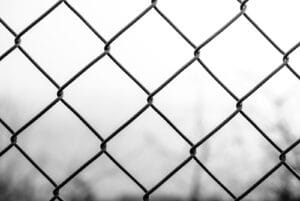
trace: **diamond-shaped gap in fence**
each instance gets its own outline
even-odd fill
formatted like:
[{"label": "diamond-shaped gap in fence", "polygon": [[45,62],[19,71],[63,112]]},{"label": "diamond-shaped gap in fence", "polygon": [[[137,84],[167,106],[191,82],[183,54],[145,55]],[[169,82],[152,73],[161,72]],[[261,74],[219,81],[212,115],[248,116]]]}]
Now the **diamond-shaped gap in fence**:
[{"label": "diamond-shaped gap in fence", "polygon": [[0,125],[0,152],[7,147],[10,143],[10,137],[11,135],[7,129],[1,124]]},{"label": "diamond-shaped gap in fence", "polygon": [[292,149],[292,150],[287,153],[286,158],[286,159],[289,164],[299,176],[300,174],[300,161],[299,157],[300,153],[300,146],[299,144]]},{"label": "diamond-shaped gap in fence", "polygon": [[32,118],[48,105],[55,97],[55,88],[32,64],[19,50],[15,50],[2,61],[0,63],[0,97],[1,95],[0,105],[1,117],[12,129],[16,130],[22,126],[28,121]]},{"label": "diamond-shaped gap in fence", "polygon": [[104,36],[107,40],[119,31],[146,8],[150,5],[150,0],[132,0],[128,2],[121,0],[99,1],[95,0],[77,1],[72,0],[70,2],[92,25],[96,29],[100,32],[100,34]]},{"label": "diamond-shaped gap in fence", "polygon": [[43,1],[35,0],[22,1],[14,0],[2,0],[0,3],[0,11],[1,15],[0,17],[4,19],[16,32],[20,32],[21,31],[32,22],[35,20],[49,8],[57,2],[57,0],[47,0]]},{"label": "diamond-shaped gap in fence", "polygon": [[157,6],[176,26],[192,40],[192,42],[198,45],[209,37],[236,14],[239,12],[239,8],[234,0],[223,0],[225,1],[212,0],[208,2],[204,1],[191,0],[187,3],[183,1],[177,1],[167,0],[158,2]]},{"label": "diamond-shaped gap in fence", "polygon": [[275,154],[277,154],[279,158],[279,154],[258,132],[248,121],[239,114],[230,121],[210,138],[198,147],[197,152],[197,156],[210,171],[226,186],[236,195],[239,195],[249,187],[257,180],[268,170],[276,164],[274,161],[270,161],[267,159]]},{"label": "diamond-shaped gap in fence", "polygon": [[22,45],[28,52],[55,81],[62,85],[76,73],[84,67],[95,58],[103,52],[103,43],[96,37],[92,31],[88,29],[80,19],[65,5],[61,4],[51,13],[36,25],[22,37]]},{"label": "diamond-shaped gap in fence", "polygon": [[286,169],[286,168],[282,166],[278,169],[263,182],[245,197],[243,200],[259,201],[264,200],[268,201],[275,200],[299,200],[300,196],[299,190],[300,184],[299,180]]},{"label": "diamond-shaped gap in fence", "polygon": [[230,196],[205,172],[194,160],[192,160],[184,166],[169,179],[150,195],[151,200],[176,200],[176,198],[179,200],[212,200],[220,198],[223,200],[230,200]]},{"label": "diamond-shaped gap in fence", "polygon": [[177,164],[186,158],[186,153],[188,153],[189,146],[160,116],[151,109],[146,110],[146,111],[108,143],[108,151],[129,171],[142,183],[147,187],[151,187],[170,171],[177,166]]},{"label": "diamond-shaped gap in fence", "polygon": [[7,200],[29,200],[33,201],[42,200],[48,200],[48,199],[52,192],[53,186],[24,156],[15,148],[12,148],[5,154],[0,158],[0,198]]},{"label": "diamond-shaped gap in fence", "polygon": [[[248,8],[247,12],[251,17],[283,50],[286,51],[297,42],[299,41],[300,30],[293,24],[297,24],[300,17],[299,8],[299,2],[296,0],[292,0],[288,2],[282,0],[278,1],[267,0],[265,1],[254,1],[248,4]],[[266,9],[269,12],[266,16]],[[282,11],[285,11],[283,15]]]},{"label": "diamond-shaped gap in fence", "polygon": [[175,125],[182,132],[192,141],[196,142],[207,133],[219,124],[224,119],[235,110],[235,101],[203,68],[198,62],[194,62],[159,93],[154,98],[155,102],[154,103]]},{"label": "diamond-shaped gap in fence", "polygon": [[58,103],[39,119],[39,120],[22,132],[18,138],[18,144],[41,166],[43,170],[47,172],[54,181],[59,182],[64,180],[67,176],[81,165],[88,158],[94,155],[99,150],[100,143],[90,130],[69,110],[61,103]]},{"label": "diamond-shaped gap in fence", "polygon": [[[73,179],[62,188],[60,192],[61,196],[67,200],[72,200],[72,198],[92,200],[122,200],[123,196],[126,197],[137,197],[139,201],[144,193],[116,164],[112,162],[110,158],[107,155],[103,154],[95,160],[88,166],[82,171]],[[130,175],[134,173],[129,171]],[[122,165],[122,163],[118,163]]]},{"label": "diamond-shaped gap in fence", "polygon": [[146,103],[147,96],[111,59],[106,56],[99,61],[80,77],[69,86],[65,91],[65,99],[94,127],[103,137],[107,137],[115,130],[124,123],[142,108]]},{"label": "diamond-shaped gap in fence", "polygon": [[14,38],[12,34],[0,23],[0,56],[14,45]]},{"label": "diamond-shaped gap in fence", "polygon": [[[80,175],[74,178],[64,186],[62,190],[60,192],[60,197],[64,199],[62,200],[70,200],[74,201],[85,200],[98,200],[97,195],[98,197],[100,193],[99,190],[99,188],[97,192],[93,192],[92,187],[93,189],[93,183],[87,179],[87,180]],[[101,167],[100,165],[98,168]]]},{"label": "diamond-shaped gap in fence", "polygon": [[[289,55],[289,63],[290,65],[293,69],[299,76],[300,72],[300,47],[299,47],[295,50]],[[299,37],[299,41],[300,43],[300,39]]]},{"label": "diamond-shaped gap in fence", "polygon": [[297,123],[300,117],[300,108],[298,104],[300,100],[300,96],[298,92],[300,88],[300,82],[287,68],[283,68],[269,80],[259,89],[247,99],[244,102],[244,111],[263,131],[267,133],[272,140],[283,149],[290,145],[300,137],[299,133],[300,125]]},{"label": "diamond-shaped gap in fence", "polygon": [[217,37],[201,50],[201,57],[204,62],[217,77],[230,89],[238,96],[242,96],[255,86],[260,81],[282,63],[282,55],[275,49],[261,35],[245,18],[240,18],[230,26],[230,27]]},{"label": "diamond-shaped gap in fence", "polygon": [[193,49],[183,40],[179,36],[155,11],[151,10],[142,18],[115,41],[111,45],[111,52],[136,78],[150,90],[153,90],[172,75],[176,71],[180,68],[193,57]]}]

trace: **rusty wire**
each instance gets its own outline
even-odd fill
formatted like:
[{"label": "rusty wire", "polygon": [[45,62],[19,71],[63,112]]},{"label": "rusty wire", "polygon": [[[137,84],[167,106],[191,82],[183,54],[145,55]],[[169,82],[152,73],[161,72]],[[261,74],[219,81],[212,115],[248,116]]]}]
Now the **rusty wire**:
[{"label": "rusty wire", "polygon": [[[300,181],[300,174],[286,161],[286,155],[300,144],[300,138],[283,151],[243,110],[243,103],[258,90],[276,74],[286,67],[296,78],[300,78],[299,74],[293,69],[289,63],[289,57],[296,49],[300,47],[300,41],[287,51],[281,49],[246,12],[247,8],[248,0],[236,0],[240,5],[240,10],[224,25],[202,43],[198,45],[194,44],[164,13],[157,5],[157,0],[152,0],[149,6],[146,8],[125,26],[109,39],[105,39],[67,0],[59,0],[45,12],[20,32],[16,33],[0,16],[0,22],[14,37],[14,45],[3,53],[0,57],[0,62],[11,53],[14,51],[20,51],[33,65],[57,90],[57,96],[42,110],[17,130],[15,132],[0,116],[0,123],[11,133],[10,144],[0,151],[0,158],[6,153],[13,148],[17,149],[49,182],[53,187],[53,196],[50,200],[63,200],[60,196],[60,190],[82,171],[100,157],[104,154],[144,192],[143,200],[151,200],[151,194],[160,187],[183,167],[193,160],[234,200],[241,200],[281,167],[284,167]],[[267,142],[271,144],[278,153],[278,163],[240,195],[236,195],[217,178],[196,156],[197,149],[219,131],[223,127],[234,118],[238,113],[249,122]],[[24,130],[33,124],[48,111],[59,102],[60,102],[74,114],[99,140],[99,151],[60,183],[56,183],[22,148],[17,142],[18,136],[22,134]],[[139,109],[136,113],[106,138],[102,137],[98,131],[90,125],[88,121],[74,108],[63,97],[65,90],[83,74],[91,68],[96,63],[104,57],[110,58],[119,68],[126,75],[147,95],[144,106]],[[177,32],[194,50],[191,54],[191,59],[188,61],[158,87],[154,90],[150,91],[113,56],[110,51],[114,42],[137,22],[146,15],[151,10],[153,10]],[[107,146],[116,136],[121,134],[121,131],[135,120],[148,109],[155,111],[190,147],[190,151],[187,158],[183,160],[180,164],[156,184],[152,188],[148,189],[139,181],[121,164],[109,153]],[[104,51],[91,61],[62,85],[59,85],[34,59],[22,46],[22,37],[57,8],[63,5],[70,9],[97,38],[104,43]],[[195,144],[181,131],[176,126],[154,103],[155,96],[194,62],[198,62],[201,66],[221,88],[227,92],[229,96],[235,100],[236,104],[236,109],[226,118]],[[205,63],[200,55],[201,50],[217,37],[237,20],[243,17],[282,55],[282,62],[253,88],[241,97],[234,94],[210,69]]]}]

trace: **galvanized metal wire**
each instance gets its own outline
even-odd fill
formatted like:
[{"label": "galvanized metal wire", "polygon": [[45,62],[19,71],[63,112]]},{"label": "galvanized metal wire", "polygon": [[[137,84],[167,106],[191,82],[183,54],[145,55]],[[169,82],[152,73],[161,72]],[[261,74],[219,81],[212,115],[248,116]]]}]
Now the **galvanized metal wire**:
[{"label": "galvanized metal wire", "polygon": [[[236,0],[240,5],[239,11],[225,24],[217,30],[208,38],[200,44],[196,44],[177,26],[172,21],[159,7],[156,0],[152,0],[148,6],[132,20],[110,38],[106,39],[87,21],[81,13],[66,0],[59,0],[45,12],[21,31],[17,33],[0,17],[0,22],[10,33],[14,38],[14,45],[5,51],[0,57],[0,62],[14,51],[20,51],[33,65],[57,90],[57,96],[42,110],[17,130],[13,130],[0,116],[0,122],[11,135],[10,144],[0,151],[0,158],[12,149],[19,151],[39,172],[39,173],[45,177],[53,187],[53,196],[49,200],[63,200],[60,195],[60,191],[72,180],[86,168],[101,156],[105,155],[141,189],[144,193],[143,200],[151,200],[151,195],[182,168],[192,161],[195,161],[201,168],[205,172],[235,201],[242,200],[251,192],[281,167],[285,168],[300,181],[300,174],[289,163],[286,156],[297,146],[300,144],[300,138],[284,150],[273,141],[263,129],[259,127],[255,121],[249,117],[243,109],[243,103],[247,101],[249,97],[255,93],[276,74],[285,68],[289,70],[293,76],[299,79],[299,75],[289,63],[289,57],[300,45],[300,41],[289,49],[285,51],[274,41],[268,35],[247,13],[247,5],[252,1],[244,0]],[[218,131],[234,118],[239,113],[278,153],[278,160],[277,164],[245,191],[238,195],[235,194],[197,158],[196,153],[199,147],[213,136],[218,134]],[[29,127],[38,121],[40,117],[46,113],[59,102],[61,103],[77,117],[99,140],[99,151],[60,183],[56,183],[43,168],[30,157],[18,143],[18,137]],[[118,128],[107,137],[105,138],[69,103],[64,98],[64,93],[72,83],[85,73],[104,57],[107,57],[117,65],[119,69],[139,87],[147,96],[145,103],[139,110]],[[153,10],[179,34],[184,41],[194,49],[189,60],[158,87],[152,91],[148,90],[110,51],[113,47],[115,41],[121,36],[137,22],[151,11]],[[110,153],[108,148],[109,144],[117,135],[122,135],[121,131],[138,118],[141,114],[150,109],[157,113],[190,147],[190,151],[187,158],[183,160],[180,164],[151,188],[147,188],[137,179]],[[104,51],[91,61],[61,86],[48,73],[22,46],[22,38],[44,19],[60,6],[66,6],[73,14],[79,18],[85,27],[91,31],[98,39],[104,43]],[[213,129],[195,144],[154,104],[155,96],[195,62],[199,63],[200,65],[207,73],[236,103],[234,111],[222,121]],[[282,56],[282,62],[275,66],[273,70],[242,97],[238,97],[218,76],[207,66],[201,57],[201,50],[217,37],[225,30],[237,21],[240,18],[245,18]]]}]

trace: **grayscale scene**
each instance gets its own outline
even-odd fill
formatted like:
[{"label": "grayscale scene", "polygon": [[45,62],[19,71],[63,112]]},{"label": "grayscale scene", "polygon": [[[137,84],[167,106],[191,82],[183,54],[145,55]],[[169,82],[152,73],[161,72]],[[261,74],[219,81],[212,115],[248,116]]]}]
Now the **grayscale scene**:
[{"label": "grayscale scene", "polygon": [[0,201],[300,201],[300,81],[300,0],[144,0],[0,0]]}]

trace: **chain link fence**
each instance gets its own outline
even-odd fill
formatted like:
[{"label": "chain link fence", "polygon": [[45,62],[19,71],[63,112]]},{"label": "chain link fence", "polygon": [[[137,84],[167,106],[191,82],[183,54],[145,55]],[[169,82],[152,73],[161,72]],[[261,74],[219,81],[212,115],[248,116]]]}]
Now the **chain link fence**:
[{"label": "chain link fence", "polygon": [[[252,2],[248,0],[237,0],[240,5],[240,9],[225,25],[221,27],[201,44],[195,44],[165,14],[159,7],[156,0],[152,0],[147,7],[125,26],[110,38],[106,39],[86,20],[84,16],[80,13],[66,0],[59,0],[51,7],[25,28],[21,32],[17,33],[0,17],[0,22],[11,34],[14,38],[14,45],[3,53],[0,57],[0,62],[14,51],[20,51],[33,65],[57,90],[57,96],[42,110],[26,123],[17,130],[13,130],[0,116],[0,123],[11,133],[10,144],[0,151],[0,158],[12,149],[19,151],[49,182],[53,187],[53,196],[50,200],[63,200],[60,195],[60,191],[72,180],[86,168],[92,164],[98,158],[105,155],[141,189],[144,193],[143,200],[151,200],[151,195],[156,191],[182,168],[192,161],[194,161],[234,200],[244,200],[245,197],[273,174],[280,168],[285,168],[300,181],[300,175],[292,166],[286,158],[287,155],[300,144],[300,139],[289,145],[287,149],[282,149],[257,124],[254,120],[251,119],[243,109],[243,104],[251,96],[255,93],[276,74],[283,69],[288,69],[298,80],[300,76],[289,63],[289,58],[297,48],[300,48],[300,41],[288,50],[285,51],[279,47],[247,13],[247,4]],[[248,121],[258,132],[278,153],[278,160],[277,164],[245,191],[238,195],[235,194],[202,163],[196,155],[197,150],[205,142],[210,140],[212,136],[218,135],[218,131],[239,114]],[[134,82],[147,96],[144,106],[138,110],[135,114],[107,137],[105,138],[75,109],[64,98],[64,92],[81,76],[91,68],[96,63],[105,57],[107,57],[118,66],[120,70]],[[37,121],[54,106],[60,102],[70,111],[89,129],[91,134],[95,135],[99,141],[99,152],[95,154],[92,158],[87,159],[85,163],[60,183],[56,183],[43,168],[30,157],[18,143],[18,137],[29,127]],[[111,155],[108,147],[110,143],[117,135],[121,135],[122,130],[136,120],[136,119],[147,110],[154,110],[190,147],[190,151],[187,158],[183,161],[174,169],[151,188],[147,188]],[[110,51],[114,46],[114,42],[142,18],[152,10],[157,13],[161,19],[168,23],[179,36],[189,45],[194,49],[189,60],[158,87],[152,91],[149,90],[124,66],[118,60]],[[82,24],[94,34],[98,39],[104,43],[104,48],[103,52],[91,61],[83,68],[62,85],[58,84],[55,79],[51,77],[43,67],[37,63],[33,57],[22,46],[22,37],[28,33],[39,23],[59,7],[64,5],[76,16],[81,20]],[[193,143],[155,104],[155,96],[158,94],[179,75],[195,62],[199,63],[207,73],[236,103],[234,111],[201,139],[197,143]],[[272,71],[249,91],[240,98],[218,77],[214,73],[205,63],[201,57],[201,50],[217,37],[225,30],[237,21],[240,18],[245,18],[282,56],[282,62],[275,66]]]}]

